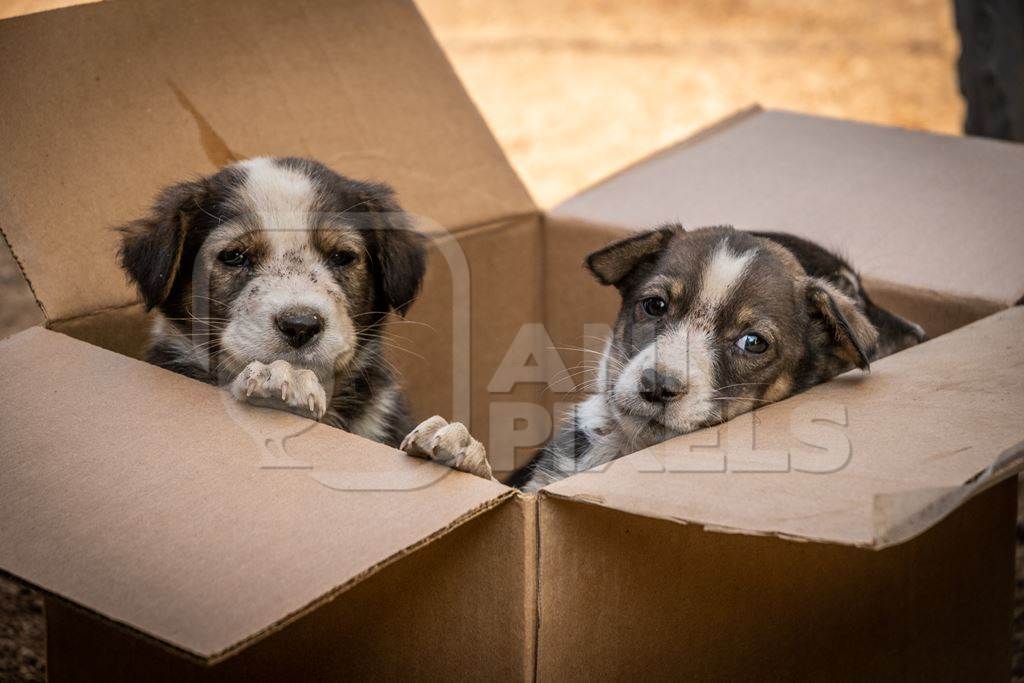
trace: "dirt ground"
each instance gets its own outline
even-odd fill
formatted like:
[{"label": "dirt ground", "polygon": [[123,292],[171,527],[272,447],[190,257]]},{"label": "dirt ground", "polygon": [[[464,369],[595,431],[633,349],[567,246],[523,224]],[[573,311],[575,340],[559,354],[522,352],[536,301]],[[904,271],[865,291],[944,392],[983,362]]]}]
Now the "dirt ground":
[{"label": "dirt ground", "polygon": [[426,0],[419,4],[508,155],[540,203],[549,206],[654,150],[674,142],[739,108],[758,102],[766,106],[949,133],[959,132],[962,110],[953,69],[959,49],[952,18],[952,3],[943,0],[831,2],[815,0],[639,0],[628,2],[581,2],[577,0],[526,0],[514,3]]},{"label": "dirt ground", "polygon": [[[756,101],[767,106],[948,133],[959,132],[963,108],[956,88],[955,63],[958,49],[950,2],[943,0],[864,0],[842,4],[812,0],[633,0],[629,2],[566,0],[522,0],[507,3],[448,0],[423,0],[420,7],[512,162],[540,204],[550,206],[617,169]],[[0,680],[40,681],[44,674],[43,619],[38,598],[30,591],[0,579]],[[6,247],[0,244],[0,337],[39,322],[40,315]],[[0,0],[0,18],[72,4],[75,0]]]}]

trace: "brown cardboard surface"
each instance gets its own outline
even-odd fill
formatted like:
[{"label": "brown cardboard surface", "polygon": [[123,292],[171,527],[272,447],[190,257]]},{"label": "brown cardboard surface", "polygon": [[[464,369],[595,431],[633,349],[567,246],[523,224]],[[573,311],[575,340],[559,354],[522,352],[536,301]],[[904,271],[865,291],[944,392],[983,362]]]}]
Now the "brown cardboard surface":
[{"label": "brown cardboard surface", "polygon": [[[387,331],[394,344],[402,347],[389,356],[400,369],[413,403],[413,412],[420,420],[436,413],[467,424],[473,433],[492,453],[498,454],[500,445],[491,439],[491,407],[503,403],[539,403],[543,385],[522,383],[508,391],[492,392],[487,387],[523,326],[542,322],[541,229],[538,216],[531,216],[436,238],[430,252],[429,268],[420,299],[413,305],[407,322],[395,321]],[[512,465],[491,461],[500,471]]]},{"label": "brown cardboard surface", "polygon": [[[601,286],[583,264],[588,254],[624,236],[626,229],[577,219],[549,215],[545,217],[544,252],[544,271],[545,285],[544,300],[546,328],[559,354],[561,367],[548,375],[556,377],[562,366],[567,370],[573,387],[583,387],[596,376],[595,368],[606,336],[617,316],[620,303],[618,292],[612,287]],[[555,402],[580,400],[582,393],[549,391],[546,395],[551,409]]]},{"label": "brown cardboard surface", "polygon": [[1024,291],[1020,264],[1024,258],[1024,196],[1020,191],[1020,179],[1024,177],[1024,146],[989,140],[948,137],[769,110],[743,116],[694,140],[660,153],[563,203],[552,214],[639,229],[677,220],[688,226],[731,224],[740,229],[785,231],[811,238],[844,253],[865,275],[892,283],[1008,305],[1018,300]]},{"label": "brown cardboard surface", "polygon": [[5,155],[0,171],[0,225],[51,321],[135,301],[114,260],[116,236],[109,228],[140,216],[160,188],[193,175],[211,172],[232,158],[271,155],[313,156],[349,176],[392,183],[404,208],[452,230],[537,211],[413,5],[407,2],[255,1],[209,0],[144,0],[94,4],[0,21],[0,143]]},{"label": "brown cardboard surface", "polygon": [[[1021,466],[1024,309],[1014,308],[876,364],[870,377],[852,374],[719,428],[689,435],[555,484],[535,499],[293,416],[236,405],[218,390],[48,331],[35,329],[0,343],[0,395],[17,398],[0,403],[0,568],[49,592],[52,676],[240,678],[305,675],[523,678],[639,672],[717,674],[766,657],[787,672],[891,673],[886,659],[900,655],[903,670],[990,677],[1007,657],[1013,487],[996,484]],[[524,323],[544,322],[556,346],[588,346],[585,325],[611,322],[618,300],[580,267],[586,253],[628,230],[671,219],[797,232],[839,248],[864,272],[878,300],[940,334],[995,311],[1020,296],[1022,149],[998,143],[934,137],[776,112],[748,112],[608,179],[542,219],[415,11],[408,3],[138,0],[85,7],[0,23],[0,140],[7,154],[0,172],[0,222],[54,328],[99,346],[137,355],[144,316],[114,263],[115,237],[107,227],[137,216],[162,185],[245,155],[311,155],[352,176],[390,182],[436,240],[423,295],[407,325],[395,324],[398,363],[419,417],[436,412],[465,421],[494,454],[504,438],[491,430],[496,406],[558,401],[536,381],[497,391],[490,383]],[[823,434],[829,446],[849,445],[849,458],[834,473],[812,447]],[[778,472],[777,448],[789,449],[803,471]],[[801,649],[823,633],[832,639],[800,659]],[[691,471],[718,459],[729,471]]]},{"label": "brown cardboard surface", "polygon": [[[0,342],[0,394],[18,398],[1,402],[3,476],[0,480],[0,541],[2,569],[45,590],[204,660],[223,656],[330,599],[390,561],[512,495],[507,487],[405,456],[397,451],[285,413],[238,405],[218,389],[36,327]],[[270,438],[283,445],[284,453],[268,462],[257,441]]]},{"label": "brown cardboard surface", "polygon": [[956,296],[941,292],[910,287],[872,278],[862,278],[862,284],[876,304],[922,326],[931,338],[938,336],[990,315],[1004,308],[1005,304],[976,298]]},{"label": "brown cardboard surface", "polygon": [[119,629],[55,599],[47,602],[48,673],[51,681],[120,681],[383,680],[440,680],[445,679],[530,680],[533,673],[535,505],[517,497],[506,501],[354,586],[341,598],[328,603],[222,663],[208,667],[176,657],[151,642],[128,637]]},{"label": "brown cardboard surface", "polygon": [[88,314],[53,322],[48,325],[50,329],[103,348],[136,358],[142,358],[148,341],[151,322],[142,303],[104,309]]},{"label": "brown cardboard surface", "polygon": [[683,525],[568,501],[543,498],[540,505],[541,547],[538,680],[765,680],[836,681],[898,680],[937,681],[1007,681],[1010,669],[1016,481],[1004,481],[966,504],[937,526],[905,544],[879,551],[762,537],[708,532],[695,525]]},{"label": "brown cardboard surface", "polygon": [[[603,323],[611,327],[618,313],[620,298],[614,287],[602,286],[584,266],[586,255],[624,236],[627,231],[623,228],[555,216],[546,216],[545,222],[544,260],[545,294],[545,312],[548,328],[552,338],[568,345],[583,346],[584,325]],[[559,349],[568,354],[572,349]]]},{"label": "brown cardboard surface", "polygon": [[971,496],[1022,468],[1024,444],[1020,430],[1024,407],[1024,351],[1017,342],[1024,331],[1024,307],[1015,307],[875,363],[870,374],[852,372],[796,396],[712,428],[689,434],[617,460],[603,470],[582,473],[547,487],[543,495],[578,500],[643,515],[740,533],[762,534],[877,548],[904,542],[926,530]]}]

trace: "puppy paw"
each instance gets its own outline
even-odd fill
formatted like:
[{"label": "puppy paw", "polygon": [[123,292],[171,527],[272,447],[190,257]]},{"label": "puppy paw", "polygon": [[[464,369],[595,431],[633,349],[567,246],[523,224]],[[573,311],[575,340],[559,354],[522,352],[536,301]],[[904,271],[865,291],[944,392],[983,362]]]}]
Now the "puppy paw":
[{"label": "puppy paw", "polygon": [[260,406],[284,410],[319,420],[327,411],[327,398],[326,393],[315,373],[307,369],[297,368],[282,360],[277,360],[268,365],[257,361],[250,363],[232,382],[229,390],[233,397],[240,401]]},{"label": "puppy paw", "polygon": [[482,444],[471,436],[466,427],[460,422],[449,423],[440,416],[434,416],[422,422],[407,435],[400,446],[408,455],[431,460],[458,470],[473,474],[485,479],[493,479],[492,471]]}]

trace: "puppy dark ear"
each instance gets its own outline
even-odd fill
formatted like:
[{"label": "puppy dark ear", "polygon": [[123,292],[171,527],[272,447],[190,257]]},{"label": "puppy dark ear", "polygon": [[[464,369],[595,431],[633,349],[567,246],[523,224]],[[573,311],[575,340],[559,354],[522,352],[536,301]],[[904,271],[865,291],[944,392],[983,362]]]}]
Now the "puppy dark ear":
[{"label": "puppy dark ear", "polygon": [[809,276],[806,287],[806,298],[811,319],[820,321],[827,335],[824,342],[828,350],[835,356],[863,370],[869,369],[869,358],[878,341],[878,331],[855,301],[824,279]]},{"label": "puppy dark ear", "polygon": [[204,181],[182,182],[170,187],[160,193],[148,217],[117,228],[121,233],[121,243],[119,251],[120,264],[138,288],[148,309],[152,309],[165,301],[171,291],[180,266],[185,243],[194,213],[198,210],[206,190]]},{"label": "puppy dark ear", "polygon": [[667,225],[662,227],[621,240],[590,254],[586,260],[586,266],[603,285],[617,285],[643,261],[657,254],[668,242],[673,235],[684,231],[680,225]]},{"label": "puppy dark ear", "polygon": [[401,226],[383,230],[378,243],[378,255],[381,271],[382,290],[388,307],[404,317],[419,292],[426,269],[426,238],[403,222]]},{"label": "puppy dark ear", "polygon": [[926,341],[928,337],[925,331],[921,326],[876,305],[865,294],[865,313],[878,332],[877,350],[874,356],[875,360]]},{"label": "puppy dark ear", "polygon": [[426,269],[426,238],[411,225],[405,213],[394,199],[392,189],[383,185],[364,185],[366,200],[354,210],[370,212],[371,232],[370,252],[373,274],[383,305],[404,317],[418,294]]}]

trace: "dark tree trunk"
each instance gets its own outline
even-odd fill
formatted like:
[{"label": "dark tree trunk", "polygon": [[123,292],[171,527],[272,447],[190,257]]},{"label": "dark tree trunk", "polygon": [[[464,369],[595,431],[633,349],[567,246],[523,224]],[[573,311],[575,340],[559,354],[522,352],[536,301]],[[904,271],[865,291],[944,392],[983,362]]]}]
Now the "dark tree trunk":
[{"label": "dark tree trunk", "polygon": [[1024,141],[1024,0],[955,0],[956,21],[961,40],[961,54],[958,66],[960,85],[967,107],[964,129],[967,134],[1019,141]]}]

